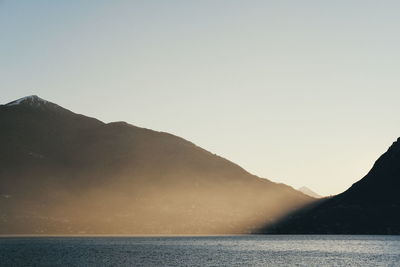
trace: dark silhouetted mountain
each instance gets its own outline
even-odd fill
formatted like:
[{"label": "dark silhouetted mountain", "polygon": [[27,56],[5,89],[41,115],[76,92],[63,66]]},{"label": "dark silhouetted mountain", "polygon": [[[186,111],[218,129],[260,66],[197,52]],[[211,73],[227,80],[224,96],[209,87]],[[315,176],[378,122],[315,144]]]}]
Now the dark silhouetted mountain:
[{"label": "dark silhouetted mountain", "polygon": [[322,196],[313,191],[307,187],[304,186],[298,189],[298,190],[303,193],[314,198],[321,198]]},{"label": "dark silhouetted mountain", "polygon": [[400,149],[399,138],[376,162],[368,174],[362,179],[353,185],[346,191],[336,196],[318,201],[309,206],[287,216],[276,224],[270,225],[261,230],[261,232],[268,233],[278,233],[287,234],[291,233],[302,234],[400,234],[400,197],[399,193],[400,183]]},{"label": "dark silhouetted mountain", "polygon": [[288,186],[254,176],[235,164],[174,135],[133,126],[123,122],[104,123],[98,120],[74,113],[57,105],[34,96],[29,96],[0,107],[0,234],[145,234],[248,233],[265,222],[272,222],[287,212],[292,211],[314,200]]}]

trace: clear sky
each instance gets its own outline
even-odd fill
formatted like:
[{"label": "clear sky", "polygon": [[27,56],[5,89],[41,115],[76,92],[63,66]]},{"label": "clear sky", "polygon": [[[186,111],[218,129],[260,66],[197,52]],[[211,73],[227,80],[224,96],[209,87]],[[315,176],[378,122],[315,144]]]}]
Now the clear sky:
[{"label": "clear sky", "polygon": [[305,185],[322,195],[339,193],[366,174],[374,162],[400,134],[400,34],[400,1],[320,1],[287,1],[283,0],[269,1],[206,1],[150,1],[80,1],[2,0],[0,6],[0,102],[5,103],[24,96],[34,94],[77,112],[98,118],[106,122],[123,120],[138,126],[169,132],[185,138],[210,151],[232,160],[256,175],[297,187]]}]

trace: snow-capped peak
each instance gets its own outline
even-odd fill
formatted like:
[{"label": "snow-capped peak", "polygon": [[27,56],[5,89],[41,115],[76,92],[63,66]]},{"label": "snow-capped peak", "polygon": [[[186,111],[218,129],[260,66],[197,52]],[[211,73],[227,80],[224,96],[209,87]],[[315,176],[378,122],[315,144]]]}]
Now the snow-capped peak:
[{"label": "snow-capped peak", "polygon": [[47,101],[35,95],[30,95],[32,96],[27,96],[11,102],[7,104],[6,105],[6,106],[10,106],[19,105],[23,103],[29,104],[30,105],[39,106],[47,103]]}]

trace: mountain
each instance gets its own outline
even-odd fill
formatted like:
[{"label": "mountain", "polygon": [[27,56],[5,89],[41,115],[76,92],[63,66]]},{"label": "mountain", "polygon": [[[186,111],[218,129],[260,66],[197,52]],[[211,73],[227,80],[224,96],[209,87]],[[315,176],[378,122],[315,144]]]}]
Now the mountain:
[{"label": "mountain", "polygon": [[311,197],[316,198],[321,198],[322,196],[316,193],[307,187],[304,186],[300,188],[297,190]]},{"label": "mountain", "polygon": [[36,96],[30,96],[0,106],[0,234],[201,234],[249,233],[265,222],[274,222],[285,214],[315,200],[290,187],[254,176],[232,162],[209,152],[182,138],[170,134],[137,127],[124,122],[104,123],[96,119],[77,114]]},{"label": "mountain", "polygon": [[289,215],[272,225],[267,226],[259,231],[264,233],[293,234],[400,234],[400,197],[399,193],[400,183],[400,137],[375,163],[367,175],[344,192],[334,197],[322,199]]}]

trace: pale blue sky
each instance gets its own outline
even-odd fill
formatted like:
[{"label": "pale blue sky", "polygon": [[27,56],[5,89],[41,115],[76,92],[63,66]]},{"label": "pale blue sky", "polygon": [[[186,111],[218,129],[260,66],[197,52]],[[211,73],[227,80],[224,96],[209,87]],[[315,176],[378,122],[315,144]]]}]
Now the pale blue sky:
[{"label": "pale blue sky", "polygon": [[297,187],[305,185],[323,195],[339,193],[358,180],[369,170],[375,160],[400,134],[399,114],[400,86],[399,74],[400,68],[400,15],[400,2],[396,1],[185,1],[72,1],[36,1],[2,0],[0,4],[0,102],[5,103],[24,96],[34,94],[70,109],[106,121],[123,120],[135,125],[176,134],[237,163],[252,173]]}]

